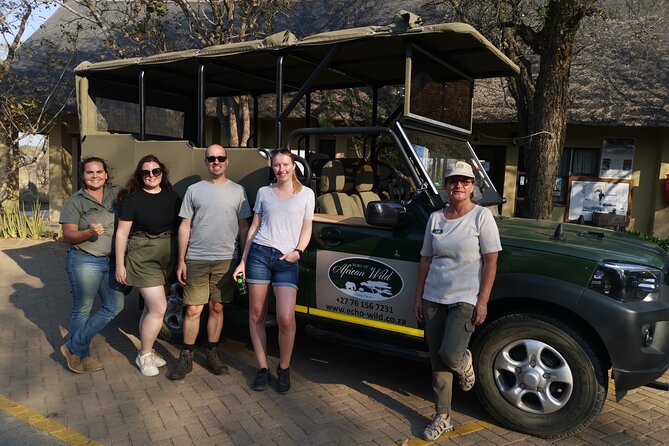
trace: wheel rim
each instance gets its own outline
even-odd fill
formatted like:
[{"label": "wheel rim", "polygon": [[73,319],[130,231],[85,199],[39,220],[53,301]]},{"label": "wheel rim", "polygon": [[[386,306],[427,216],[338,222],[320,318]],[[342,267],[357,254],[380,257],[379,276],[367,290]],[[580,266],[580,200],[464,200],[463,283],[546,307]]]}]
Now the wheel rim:
[{"label": "wheel rim", "polygon": [[494,364],[494,377],[496,385],[505,399],[515,407],[529,413],[540,414],[548,414],[553,413],[563,408],[571,397],[574,385],[573,373],[567,361],[557,350],[545,342],[529,339],[522,339],[508,344],[497,354]]}]

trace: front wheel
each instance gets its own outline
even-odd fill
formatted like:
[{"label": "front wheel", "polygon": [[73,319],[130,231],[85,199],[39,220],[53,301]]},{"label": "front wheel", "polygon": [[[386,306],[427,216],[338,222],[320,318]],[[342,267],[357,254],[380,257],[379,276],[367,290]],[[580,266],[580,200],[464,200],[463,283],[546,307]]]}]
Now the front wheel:
[{"label": "front wheel", "polygon": [[565,438],[583,430],[599,415],[605,401],[607,392],[607,371],[585,337],[559,320],[540,314],[507,314],[488,324],[476,338],[473,348],[477,380],[476,393],[486,410],[501,423],[517,431],[548,439]]}]

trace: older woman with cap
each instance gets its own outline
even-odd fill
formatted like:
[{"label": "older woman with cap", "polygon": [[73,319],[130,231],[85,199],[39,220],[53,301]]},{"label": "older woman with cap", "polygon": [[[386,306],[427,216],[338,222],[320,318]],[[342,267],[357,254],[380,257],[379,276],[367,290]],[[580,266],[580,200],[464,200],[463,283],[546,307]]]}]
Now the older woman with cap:
[{"label": "older woman with cap", "polygon": [[487,315],[487,305],[495,278],[498,253],[501,249],[499,234],[494,218],[490,210],[474,203],[471,199],[475,185],[475,177],[471,165],[464,161],[456,161],[448,167],[445,177],[445,185],[449,201],[446,207],[431,214],[427,223],[419,266],[414,307],[414,314],[418,321],[424,321],[425,336],[430,353],[436,414],[433,420],[422,432],[422,439],[433,441],[444,433],[453,430],[453,425],[450,417],[453,379],[453,372],[457,375],[460,388],[466,392],[474,386],[475,378],[471,353],[468,349],[469,341],[476,325],[483,324]]}]

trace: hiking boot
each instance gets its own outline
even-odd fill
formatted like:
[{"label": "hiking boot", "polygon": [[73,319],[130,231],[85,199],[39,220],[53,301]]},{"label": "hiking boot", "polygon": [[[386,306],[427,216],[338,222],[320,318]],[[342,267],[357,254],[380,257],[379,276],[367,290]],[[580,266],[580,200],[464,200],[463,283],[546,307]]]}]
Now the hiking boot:
[{"label": "hiking boot", "polygon": [[153,356],[153,360],[155,365],[159,368],[164,366],[167,364],[165,360],[153,350],[149,353]]},{"label": "hiking boot", "polygon": [[96,360],[89,356],[81,359],[81,364],[86,372],[93,372],[101,370],[104,368],[102,364]]},{"label": "hiking boot", "polygon": [[459,384],[461,389],[465,392],[471,390],[475,383],[475,375],[472,360],[472,356],[470,351],[466,349],[466,363],[459,375]]},{"label": "hiking boot", "polygon": [[73,372],[81,374],[85,371],[83,366],[81,363],[81,359],[79,355],[74,354],[70,352],[65,343],[60,348],[61,353],[62,353],[66,360],[68,368]]},{"label": "hiking boot", "polygon": [[438,439],[443,433],[452,431],[453,427],[450,416],[447,414],[437,414],[431,423],[424,429],[422,433],[421,438],[428,441],[434,441]]},{"label": "hiking boot", "polygon": [[153,355],[149,352],[149,353],[142,355],[138,353],[136,360],[136,364],[144,376],[155,376],[159,374],[159,371],[153,359]]},{"label": "hiking boot", "polygon": [[190,373],[192,371],[193,357],[193,352],[189,350],[182,350],[177,364],[168,376],[169,380],[180,380],[184,378],[186,374]]},{"label": "hiking boot", "polygon": [[252,386],[253,390],[258,391],[264,391],[268,386],[271,379],[271,374],[267,368],[261,368],[257,373],[256,377],[253,382]]},{"label": "hiking boot", "polygon": [[279,366],[277,366],[277,391],[282,394],[287,392],[291,388],[290,375],[290,368],[283,369]]},{"label": "hiking boot", "polygon": [[205,355],[210,369],[215,375],[219,375],[228,372],[228,368],[221,359],[219,351],[217,347],[214,347],[209,349],[205,349]]}]

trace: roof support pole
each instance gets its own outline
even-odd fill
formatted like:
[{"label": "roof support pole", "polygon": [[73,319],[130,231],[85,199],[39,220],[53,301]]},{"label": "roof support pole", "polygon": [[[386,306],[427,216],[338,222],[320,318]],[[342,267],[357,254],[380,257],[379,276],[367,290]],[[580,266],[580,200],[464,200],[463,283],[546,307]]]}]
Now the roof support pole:
[{"label": "roof support pole", "polygon": [[281,146],[282,137],[281,139],[282,121],[280,115],[283,108],[283,68],[284,56],[280,54],[277,59],[276,72],[276,112],[275,133],[276,143],[275,148],[279,149]]},{"label": "roof support pole", "polygon": [[321,72],[329,66],[331,62],[342,46],[341,44],[336,44],[331,48],[327,54],[310,75],[300,89],[294,96],[290,102],[280,114],[278,119],[283,122],[306,93],[311,90],[311,88]]},{"label": "roof support pole", "polygon": [[259,139],[259,120],[258,99],[258,95],[252,95],[253,103],[253,120],[252,124],[253,128],[253,135],[252,137],[253,141],[253,145],[258,148],[260,148]]},{"label": "roof support pole", "polygon": [[[378,126],[378,88],[373,86],[372,91],[372,117],[371,115],[372,126],[374,127]],[[378,135],[373,135],[371,142],[371,150],[370,157],[374,171],[377,171],[377,149]]]},{"label": "roof support pole", "polygon": [[204,147],[205,143],[205,63],[200,62],[198,69],[197,96],[197,125],[198,127],[197,131],[198,139],[197,143],[198,147]]},{"label": "roof support pole", "polygon": [[[311,126],[311,92],[307,92],[305,99],[305,127],[308,128]],[[309,153],[310,147],[310,139],[308,136],[305,141],[305,159]]]},{"label": "roof support pole", "polygon": [[146,119],[145,112],[146,114],[145,91],[145,85],[144,81],[145,77],[145,71],[143,68],[139,73],[138,81],[139,85],[139,96],[138,100],[139,104],[139,137],[140,141],[145,140],[146,128]]}]

